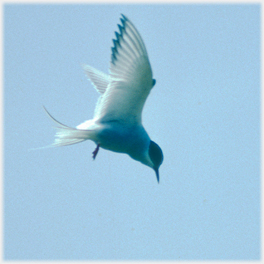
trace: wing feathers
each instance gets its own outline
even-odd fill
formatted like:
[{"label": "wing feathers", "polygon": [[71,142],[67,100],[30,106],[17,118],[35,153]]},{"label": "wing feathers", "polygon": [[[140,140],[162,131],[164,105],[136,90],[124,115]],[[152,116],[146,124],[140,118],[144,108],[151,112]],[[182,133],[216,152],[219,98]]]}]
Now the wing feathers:
[{"label": "wing feathers", "polygon": [[115,32],[116,39],[113,40],[113,45],[112,50],[111,61],[109,70],[110,74],[110,83],[105,92],[100,99],[100,101],[96,108],[96,117],[102,121],[113,120],[123,120],[123,122],[141,122],[141,113],[146,99],[153,85],[151,66],[150,65],[146,49],[142,39],[135,27],[126,17],[122,15],[121,22],[122,25],[118,25],[119,33]]},{"label": "wing feathers", "polygon": [[83,65],[83,68],[89,80],[90,80],[97,91],[102,94],[104,93],[107,87],[110,82],[110,76],[88,65]]},{"label": "wing feathers", "polygon": [[126,24],[126,29],[127,35],[133,37],[136,41],[134,42],[135,46],[137,46],[139,51],[142,51],[141,55],[142,54],[148,55],[147,54],[146,48],[142,39],[138,31],[137,30],[129,20],[123,15],[121,16],[123,16],[125,20],[122,22],[123,26],[125,22]]}]

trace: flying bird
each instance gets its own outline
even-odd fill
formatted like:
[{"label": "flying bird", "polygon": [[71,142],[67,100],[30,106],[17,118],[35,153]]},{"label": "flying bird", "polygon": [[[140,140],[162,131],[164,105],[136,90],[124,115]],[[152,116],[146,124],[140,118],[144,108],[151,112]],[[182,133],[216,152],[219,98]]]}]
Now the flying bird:
[{"label": "flying bird", "polygon": [[159,183],[159,168],[163,161],[163,154],[161,148],[153,141],[150,138],[142,124],[142,111],[146,100],[151,90],[155,84],[155,80],[152,77],[152,72],[146,48],[140,34],[132,23],[126,16],[122,15],[121,21],[122,25],[118,25],[119,29],[119,33],[115,32],[115,39],[113,39],[113,43],[110,66],[108,75],[88,65],[83,66],[86,75],[100,95],[95,110],[93,119],[88,120],[82,123],[75,128],[68,127],[58,121],[44,108],[48,114],[58,125],[54,143],[50,146],[64,146],[74,144],[87,140],[91,140],[96,143],[96,148],[93,152],[93,159],[95,159],[100,147],[104,149],[116,152],[128,154],[131,158],[148,166],[154,170],[156,175],[157,180]]}]

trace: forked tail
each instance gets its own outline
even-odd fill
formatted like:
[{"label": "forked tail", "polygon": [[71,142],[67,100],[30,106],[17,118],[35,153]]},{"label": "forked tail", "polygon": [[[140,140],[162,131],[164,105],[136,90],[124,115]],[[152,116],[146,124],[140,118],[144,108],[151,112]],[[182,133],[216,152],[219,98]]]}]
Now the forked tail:
[{"label": "forked tail", "polygon": [[90,139],[91,130],[87,130],[74,128],[69,127],[61,123],[54,118],[47,110],[44,106],[43,106],[46,112],[49,116],[55,123],[59,125],[60,126],[56,127],[57,131],[55,135],[55,139],[53,144],[49,147],[55,146],[53,147],[61,146],[65,146],[74,144]]}]

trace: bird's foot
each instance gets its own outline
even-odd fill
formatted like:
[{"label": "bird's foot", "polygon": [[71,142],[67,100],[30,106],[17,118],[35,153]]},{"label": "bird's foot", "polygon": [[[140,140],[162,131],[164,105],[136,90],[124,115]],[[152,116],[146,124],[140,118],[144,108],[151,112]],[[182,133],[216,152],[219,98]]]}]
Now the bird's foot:
[{"label": "bird's foot", "polygon": [[97,155],[99,150],[100,145],[99,143],[96,147],[96,149],[92,152],[93,156],[93,159],[95,159]]}]

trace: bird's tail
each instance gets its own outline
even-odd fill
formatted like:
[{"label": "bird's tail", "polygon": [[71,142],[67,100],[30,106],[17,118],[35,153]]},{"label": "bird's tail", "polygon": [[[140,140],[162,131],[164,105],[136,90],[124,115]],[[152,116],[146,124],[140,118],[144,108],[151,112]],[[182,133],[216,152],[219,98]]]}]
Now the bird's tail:
[{"label": "bird's tail", "polygon": [[49,147],[55,146],[53,147],[61,146],[65,146],[74,144],[90,139],[92,131],[90,130],[80,129],[69,127],[61,123],[54,118],[47,110],[44,106],[43,106],[46,112],[50,117],[58,126],[57,128],[56,126],[57,131],[55,135],[55,139],[53,144]]}]

